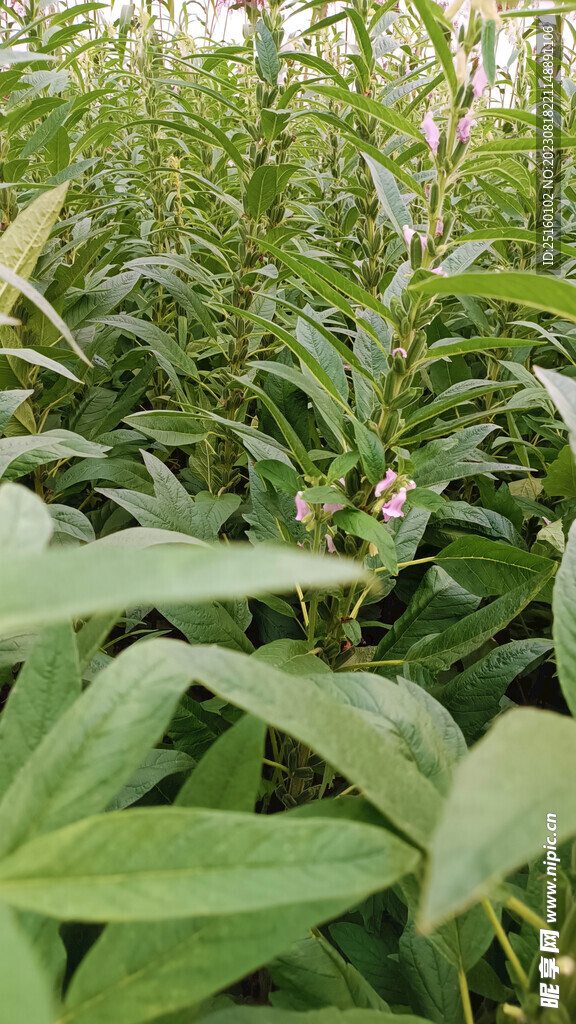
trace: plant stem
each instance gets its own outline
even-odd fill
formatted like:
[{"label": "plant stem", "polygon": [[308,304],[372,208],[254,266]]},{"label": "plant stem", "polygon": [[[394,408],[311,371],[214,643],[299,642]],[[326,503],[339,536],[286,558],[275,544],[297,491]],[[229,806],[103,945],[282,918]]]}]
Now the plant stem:
[{"label": "plant stem", "polygon": [[507,908],[538,930],[548,928],[546,921],[528,907],[521,901],[515,897],[509,897],[506,904]]},{"label": "plant stem", "polygon": [[465,1020],[466,1024],[474,1024],[473,1014],[465,971],[461,967],[458,972],[458,978]]},{"label": "plant stem", "polygon": [[529,990],[529,980],[516,954],[513,949],[505,932],[492,906],[491,902],[487,899],[482,899],[482,905],[486,914],[494,928],[496,936],[506,956],[514,970],[522,987],[526,990]]}]

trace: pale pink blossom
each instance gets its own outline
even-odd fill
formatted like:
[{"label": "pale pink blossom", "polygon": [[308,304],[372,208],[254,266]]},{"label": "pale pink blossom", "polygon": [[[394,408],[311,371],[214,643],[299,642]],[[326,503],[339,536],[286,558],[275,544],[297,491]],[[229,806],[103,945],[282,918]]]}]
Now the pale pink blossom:
[{"label": "pale pink blossom", "polygon": [[470,139],[470,130],[472,123],[472,117],[469,111],[465,116],[461,118],[458,122],[456,130],[460,142],[464,143],[468,143]]},{"label": "pale pink blossom", "polygon": [[475,99],[479,98],[481,96],[484,89],[488,84],[487,76],[482,65],[479,65],[472,79],[473,89],[473,95]]},{"label": "pale pink blossom", "polygon": [[550,518],[549,520],[546,516],[542,516],[542,519],[546,526],[551,524]]},{"label": "pale pink blossom", "polygon": [[440,276],[447,277],[448,275],[441,266],[440,267],[434,268],[428,268],[431,273]]},{"label": "pale pink blossom", "polygon": [[393,357],[397,355],[402,356],[400,357],[406,358],[407,356],[407,351],[403,348],[401,347],[397,347],[399,348],[395,348],[392,352]]},{"label": "pale pink blossom", "polygon": [[407,492],[406,487],[402,487],[382,508],[382,513],[384,520],[386,523],[392,518],[405,517],[402,508],[406,500]]},{"label": "pale pink blossom", "polygon": [[388,469],[383,479],[376,484],[375,489],[375,496],[379,497],[394,484],[398,474],[391,469]]},{"label": "pale pink blossom", "polygon": [[439,129],[430,113],[427,113],[424,118],[421,124],[421,129],[424,134],[426,141],[435,155],[439,145],[440,136]]},{"label": "pale pink blossom", "polygon": [[[332,514],[343,509],[344,508],[343,504],[339,503],[325,503],[322,507],[324,511]],[[342,486],[346,485],[345,484],[345,478],[340,478],[339,481]]]},{"label": "pale pink blossom", "polygon": [[298,491],[295,497],[296,512],[295,521],[301,522],[305,516],[312,512],[309,506],[302,498],[302,491]]},{"label": "pale pink blossom", "polygon": [[326,535],[326,544],[328,552],[332,554],[336,552],[336,548],[332,537],[328,532]]},{"label": "pale pink blossom", "polygon": [[435,232],[435,237],[441,237],[444,231],[444,227],[443,218],[440,217],[436,223]]},{"label": "pale pink blossom", "polygon": [[416,485],[415,481],[411,480],[409,480],[406,486],[407,491],[415,489],[417,485]]}]

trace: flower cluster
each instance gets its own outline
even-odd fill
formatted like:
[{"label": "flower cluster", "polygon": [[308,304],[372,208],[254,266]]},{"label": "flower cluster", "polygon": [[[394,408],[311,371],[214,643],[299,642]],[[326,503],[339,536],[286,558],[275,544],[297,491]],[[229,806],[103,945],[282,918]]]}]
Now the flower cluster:
[{"label": "flower cluster", "polygon": [[[406,500],[408,491],[413,489],[417,486],[414,481],[408,480],[405,486],[401,486],[397,492],[386,502],[382,505],[382,514],[383,518],[386,523],[392,518],[404,517],[403,506]],[[391,490],[397,479],[397,473],[391,469],[388,469],[383,479],[376,484],[375,489],[375,495],[377,498]]]}]

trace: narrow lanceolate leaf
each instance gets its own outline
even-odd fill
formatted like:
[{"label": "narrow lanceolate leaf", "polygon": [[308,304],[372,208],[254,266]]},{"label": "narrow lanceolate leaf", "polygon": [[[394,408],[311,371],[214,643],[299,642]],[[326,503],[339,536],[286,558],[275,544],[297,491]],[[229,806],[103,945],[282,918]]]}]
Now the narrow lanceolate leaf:
[{"label": "narrow lanceolate leaf", "polygon": [[0,795],[4,794],[16,774],[60,717],[81,693],[81,684],[75,635],[69,623],[47,629],[39,638],[20,672],[0,718]]},{"label": "narrow lanceolate leaf", "polygon": [[256,815],[199,809],[165,807],[113,812],[84,820],[25,844],[0,864],[0,897],[12,904],[63,919],[103,921],[156,920],[194,916],[217,916],[322,900],[345,899],[351,905],[416,868],[419,852],[385,830],[355,822],[292,818],[286,815]]},{"label": "narrow lanceolate leaf", "polygon": [[532,858],[538,858],[540,865],[547,855],[543,850],[547,834],[547,814],[556,814],[557,829],[554,834],[558,844],[576,833],[576,809],[573,796],[573,779],[576,768],[576,721],[550,712],[522,708],[506,713],[457,768],[454,783],[432,842],[430,867],[422,913],[422,924],[431,927],[486,895],[500,879]]},{"label": "narrow lanceolate leaf", "polygon": [[576,286],[569,281],[550,275],[521,272],[503,272],[501,273],[478,273],[460,274],[453,277],[442,278],[438,277],[411,285],[410,288],[424,294],[438,294],[471,295],[489,298],[494,298],[547,312],[576,321]]},{"label": "narrow lanceolate leaf", "polygon": [[2,996],[1,1015],[6,1024],[52,1024],[53,1020],[52,996],[48,979],[45,975],[38,958],[24,931],[19,925],[13,911],[0,904],[0,989]]},{"label": "narrow lanceolate leaf", "polygon": [[458,583],[470,592],[480,597],[494,596],[504,594],[521,584],[548,570],[554,571],[555,566],[551,560],[522,550],[506,544],[475,536],[469,536],[457,540],[442,550],[436,557],[437,563]]},{"label": "narrow lanceolate leaf", "polygon": [[488,83],[492,86],[494,85],[496,72],[495,54],[497,37],[496,28],[496,21],[492,18],[482,20],[482,31],[481,38],[482,60]]},{"label": "narrow lanceolate leaf", "polygon": [[440,25],[435,16],[435,9],[436,5],[428,0],[412,0],[423,22],[441,65],[452,94],[456,94],[458,87],[453,59],[448,43]]},{"label": "narrow lanceolate leaf", "polygon": [[357,581],[360,568],[347,560],[315,557],[277,547],[251,550],[245,545],[208,549],[175,545],[154,547],[139,551],[119,548],[108,549],[99,544],[72,551],[64,549],[47,552],[39,557],[6,557],[2,569],[2,589],[0,595],[0,631],[13,632],[35,625],[52,623],[140,604],[180,604],[186,600],[193,603],[293,589],[297,586],[319,586]]},{"label": "narrow lanceolate leaf", "polygon": [[256,25],[256,34],[255,38],[259,64],[264,78],[270,85],[275,85],[277,81],[280,65],[277,51],[273,36],[269,29],[260,18]]},{"label": "narrow lanceolate leaf", "polygon": [[553,632],[559,680],[565,699],[572,714],[576,715],[576,554],[576,522],[570,528],[568,542],[556,580],[553,593]]},{"label": "narrow lanceolate leaf", "polygon": [[[23,210],[2,236],[0,247],[0,264],[12,271],[25,280],[31,275],[40,254],[63,205],[68,185],[66,183],[41,195]],[[18,290],[3,279],[0,283],[0,313],[9,314],[18,296]]]},{"label": "narrow lanceolate leaf", "polygon": [[33,556],[43,551],[48,544],[53,532],[53,522],[47,508],[39,497],[27,488],[21,485],[10,483],[5,483],[0,486],[0,556],[2,560],[19,556]]},{"label": "narrow lanceolate leaf", "polygon": [[407,661],[417,663],[434,671],[447,669],[457,660],[477,649],[486,641],[492,638],[523,610],[530,602],[535,599],[551,577],[554,570],[553,566],[499,597],[494,601],[469,615],[447,629],[440,636],[429,636],[412,647],[406,657]]},{"label": "narrow lanceolate leaf", "polygon": [[218,738],[210,747],[178,794],[175,804],[185,807],[196,807],[249,812],[253,811],[260,784],[266,727],[263,721],[250,715],[244,715],[240,720]]}]

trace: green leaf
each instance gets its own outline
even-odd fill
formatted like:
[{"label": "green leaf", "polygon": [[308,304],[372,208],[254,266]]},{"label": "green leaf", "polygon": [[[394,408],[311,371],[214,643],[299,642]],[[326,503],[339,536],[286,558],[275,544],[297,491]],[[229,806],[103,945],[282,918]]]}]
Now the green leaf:
[{"label": "green leaf", "polygon": [[245,201],[246,209],[256,221],[260,220],[273,204],[278,196],[283,190],[294,173],[299,169],[297,165],[291,164],[282,164],[280,165],[262,165],[255,170],[246,186]]},{"label": "green leaf", "polygon": [[282,814],[256,815],[199,809],[165,807],[122,811],[91,817],[27,843],[0,863],[0,895],[12,905],[66,919],[93,921],[158,920],[196,915],[207,916],[285,907],[291,904],[343,899],[352,905],[377,889],[390,885],[416,865],[418,852],[384,829],[343,820],[297,819]]},{"label": "green leaf", "polygon": [[403,226],[411,224],[411,216],[391,172],[377,162],[366,152],[361,153],[371,173],[377,195],[385,213],[400,237],[402,237]]},{"label": "green leaf", "polygon": [[459,88],[454,67],[453,58],[448,43],[437,18],[435,10],[436,5],[428,0],[412,0],[426,28],[428,36],[433,45],[443,70],[452,95],[454,96]]},{"label": "green leaf", "polygon": [[300,479],[293,467],[287,465],[275,459],[264,459],[256,463],[255,468],[257,472],[263,479],[268,480],[277,488],[291,495],[295,495],[300,488]]},{"label": "green leaf", "polygon": [[272,34],[261,18],[256,25],[255,39],[256,49],[260,66],[264,79],[272,86],[276,85],[280,68],[280,64],[276,47]]},{"label": "green leaf", "polygon": [[444,685],[435,689],[435,695],[445,706],[459,725],[468,741],[477,739],[485,725],[499,713],[501,700],[511,682],[537,660],[546,656],[553,649],[550,640],[529,638],[521,641],[514,641],[498,646],[487,655],[465,669]]},{"label": "green leaf", "polygon": [[179,773],[189,774],[195,763],[189,755],[180,750],[160,748],[152,750],[145,756],[140,766],[121,790],[109,803],[106,809],[110,811],[124,809],[140,799],[166,777]]},{"label": "green leaf", "polygon": [[81,693],[81,684],[75,635],[69,623],[47,629],[38,639],[19,674],[0,718],[0,795],[4,794],[19,770],[62,715]]},{"label": "green leaf", "polygon": [[53,532],[53,523],[46,507],[40,498],[26,487],[17,484],[3,483],[0,487],[0,551],[2,558],[28,555],[32,557],[46,548]]},{"label": "green leaf", "polygon": [[534,372],[537,377],[546,388],[550,397],[556,406],[569,432],[569,437],[572,450],[576,456],[576,381],[560,373],[534,366]]},{"label": "green leaf", "polygon": [[[24,279],[30,276],[52,228],[58,217],[65,198],[68,185],[64,184],[41,195],[23,210],[3,234],[0,243],[0,263]],[[10,286],[4,280],[0,285],[0,312],[6,314],[10,312],[18,296],[18,289]]]},{"label": "green leaf", "polygon": [[576,811],[573,798],[573,776],[576,769],[576,723],[571,719],[546,711],[521,708],[505,714],[460,764],[432,843],[430,869],[422,914],[422,925],[430,927],[489,894],[501,878],[534,857],[543,860],[542,848],[547,836],[547,814],[553,812],[557,817],[557,840],[559,844],[576,832]]},{"label": "green leaf", "polygon": [[574,612],[576,596],[576,521],[570,529],[565,552],[557,575],[553,592],[553,632],[559,680],[565,699],[572,714],[576,715],[576,625]]},{"label": "green leaf", "polygon": [[493,19],[488,19],[484,18],[482,21],[481,40],[482,60],[487,79],[490,86],[494,86],[496,71],[495,55],[497,39],[496,26],[496,21]]},{"label": "green leaf", "polygon": [[25,933],[18,924],[15,916],[9,908],[0,904],[0,989],[2,993],[2,1016],[12,1024],[52,1024],[53,1018],[52,999],[49,982]]},{"label": "green leaf", "polygon": [[266,726],[263,721],[250,715],[244,715],[241,719],[219,737],[210,747],[176,797],[176,805],[186,807],[200,807],[227,810],[253,812],[260,782]]},{"label": "green leaf", "polygon": [[550,275],[525,272],[478,273],[462,274],[446,278],[439,277],[410,285],[410,289],[429,295],[436,294],[475,295],[515,303],[522,307],[529,307],[552,313],[576,322],[576,286],[567,280]]},{"label": "green leaf", "polygon": [[564,499],[576,498],[576,462],[570,446],[566,445],[560,452],[559,456],[548,466],[547,474],[542,481],[543,490],[549,497],[560,497]]},{"label": "green leaf", "polygon": [[22,403],[33,394],[33,390],[7,390],[0,392],[0,435],[3,433],[12,416]]},{"label": "green leaf", "polygon": [[334,514],[333,519],[337,526],[349,533],[373,544],[377,547],[380,560],[383,566],[392,574],[396,574],[398,570],[394,540],[392,535],[387,529],[385,525],[363,511],[356,509],[344,509]]},{"label": "green leaf", "polygon": [[5,852],[32,836],[72,822],[85,815],[100,812],[130,779],[151,747],[161,739],[187,683],[186,677],[163,658],[162,651],[136,645],[127,649],[110,664],[56,721],[51,730],[44,729],[42,741],[33,746],[26,762],[15,776],[0,805],[1,840],[0,849]]},{"label": "green leaf", "polygon": [[355,109],[365,112],[385,124],[395,132],[411,137],[419,142],[423,142],[423,137],[416,127],[409,121],[393,109],[372,99],[367,98],[356,92],[350,91],[337,87],[315,85],[314,93],[337,100]]},{"label": "green leaf", "polygon": [[384,477],[386,470],[385,452],[381,441],[376,433],[356,420],[354,426],[354,433],[365,474],[371,484],[375,485]]},{"label": "green leaf", "polygon": [[464,1024],[462,1002],[459,990],[457,969],[439,952],[435,944],[427,937],[417,933],[411,921],[404,930],[399,943],[399,954],[401,967],[410,987],[411,1003],[415,1009],[426,1014],[429,1019],[437,1024],[444,1024],[449,1021],[453,1024]]},{"label": "green leaf", "polygon": [[[83,959],[68,988],[61,1024],[135,1024],[158,1019],[158,1007],[167,1012],[194,1005],[260,967],[294,943],[313,926],[341,913],[347,908],[345,899],[296,905],[240,914],[137,924],[117,924],[108,926]],[[329,1009],[330,1016],[312,1020],[309,1024],[397,1024],[379,1015],[376,1023],[369,1012],[366,1020],[364,1011],[352,1011],[356,1016],[339,1018],[339,1010]],[[261,1024],[284,1024],[287,1010],[234,1006],[231,1010],[234,1024],[253,1013],[275,1014]],[[405,1024],[426,1024],[408,1016]]]},{"label": "green leaf", "polygon": [[151,437],[168,446],[184,446],[193,445],[207,437],[207,432],[196,416],[185,412],[161,410],[159,411],[134,413],[124,419],[127,424],[143,434]]},{"label": "green leaf", "polygon": [[550,560],[489,539],[469,536],[456,541],[448,546],[436,556],[436,560],[453,579],[472,594],[483,597],[505,594],[512,589],[546,571],[550,572],[554,570],[554,563]]},{"label": "green leaf", "polygon": [[353,1008],[341,1010],[332,1005],[302,1013],[280,1008],[244,1006],[237,1006],[219,1011],[210,1018],[210,1024],[398,1024],[399,1018],[402,1024],[430,1024],[429,1020],[409,1014],[401,1015],[380,1010]]},{"label": "green leaf", "polygon": [[405,612],[397,618],[376,649],[375,660],[392,659],[403,659],[411,648],[419,641],[429,636],[442,633],[478,607],[479,600],[456,583],[440,568],[434,567],[428,571],[412,596]]},{"label": "green leaf", "polygon": [[489,604],[472,613],[447,629],[439,636],[429,636],[413,646],[405,659],[410,662],[414,662],[434,671],[448,668],[457,660],[477,649],[485,642],[493,637],[523,610],[538,595],[553,573],[554,564],[551,568],[534,576]]},{"label": "green leaf", "polygon": [[72,551],[61,549],[36,556],[9,557],[4,561],[0,605],[0,631],[10,634],[37,625],[43,625],[140,604],[180,604],[185,601],[195,603],[292,589],[298,586],[320,586],[357,581],[362,570],[348,560],[312,556],[278,547],[261,546],[256,552],[243,545],[205,549],[198,546],[161,545],[143,550],[131,550],[115,546],[108,549],[100,543]]}]

